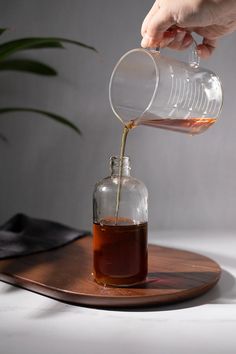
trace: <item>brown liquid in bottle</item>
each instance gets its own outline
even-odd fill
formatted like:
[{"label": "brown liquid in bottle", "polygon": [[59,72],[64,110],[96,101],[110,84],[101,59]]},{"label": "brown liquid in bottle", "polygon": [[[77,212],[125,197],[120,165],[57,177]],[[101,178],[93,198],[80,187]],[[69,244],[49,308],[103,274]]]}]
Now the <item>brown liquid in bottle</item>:
[{"label": "brown liquid in bottle", "polygon": [[116,220],[114,218],[110,218],[99,223],[93,223],[93,230],[94,266],[94,273],[95,279],[99,284],[115,286],[127,286],[135,284],[145,280],[147,273],[147,223],[133,224],[131,220],[123,218]]}]

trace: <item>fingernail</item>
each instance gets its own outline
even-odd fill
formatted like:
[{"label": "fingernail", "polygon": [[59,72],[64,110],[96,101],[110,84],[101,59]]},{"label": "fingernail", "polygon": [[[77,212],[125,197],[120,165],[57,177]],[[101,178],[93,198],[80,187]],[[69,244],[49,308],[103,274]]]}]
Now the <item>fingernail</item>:
[{"label": "fingernail", "polygon": [[146,35],[145,35],[142,40],[141,42],[141,46],[144,48],[145,48],[149,47],[150,43],[150,38]]},{"label": "fingernail", "polygon": [[182,42],[182,41],[184,38],[186,34],[186,32],[184,31],[180,31],[179,33],[178,31],[175,37],[175,41],[178,42]]}]

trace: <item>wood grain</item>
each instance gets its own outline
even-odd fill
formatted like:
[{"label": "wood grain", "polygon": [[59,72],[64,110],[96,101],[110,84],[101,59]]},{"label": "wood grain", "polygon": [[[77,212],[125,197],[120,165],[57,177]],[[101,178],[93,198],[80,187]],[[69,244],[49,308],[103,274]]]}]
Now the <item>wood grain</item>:
[{"label": "wood grain", "polygon": [[101,307],[135,307],[151,305],[158,305],[182,301],[198,296],[206,292],[216,284],[220,277],[221,270],[218,264],[205,256],[186,251],[152,245],[149,245],[149,271],[147,281],[141,284],[127,288],[116,288],[99,286],[93,279],[92,272],[92,237],[87,236],[58,249],[27,256],[3,260],[0,261],[0,280],[8,282],[50,297],[70,303]]}]

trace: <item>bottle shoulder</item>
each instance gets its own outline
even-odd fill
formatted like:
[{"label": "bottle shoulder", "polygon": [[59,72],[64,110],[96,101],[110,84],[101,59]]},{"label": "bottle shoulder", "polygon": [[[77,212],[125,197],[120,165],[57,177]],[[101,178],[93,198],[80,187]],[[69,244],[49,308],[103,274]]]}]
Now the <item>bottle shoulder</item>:
[{"label": "bottle shoulder", "polygon": [[[117,187],[119,183],[119,176],[108,176],[97,182],[94,189],[94,192],[107,192],[111,190],[117,189]],[[122,188],[124,189],[128,189],[132,191],[136,191],[141,189],[147,193],[148,193],[147,188],[144,183],[140,180],[134,177],[130,176],[123,176],[121,177],[122,181]]]}]

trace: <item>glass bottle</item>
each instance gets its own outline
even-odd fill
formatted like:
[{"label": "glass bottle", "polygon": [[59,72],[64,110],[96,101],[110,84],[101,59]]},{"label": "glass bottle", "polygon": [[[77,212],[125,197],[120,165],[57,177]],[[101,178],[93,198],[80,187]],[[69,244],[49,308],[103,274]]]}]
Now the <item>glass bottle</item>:
[{"label": "glass bottle", "polygon": [[[96,282],[103,285],[118,286],[129,286],[144,281],[147,275],[147,234],[148,206],[147,202],[148,194],[146,186],[140,181],[130,175],[130,162],[129,157],[123,157],[121,176],[119,176],[121,159],[118,157],[110,157],[110,163],[111,175],[98,182],[95,187],[93,195],[93,244],[94,266],[94,275]],[[120,189],[119,208],[117,209],[119,184],[120,182]]]}]

